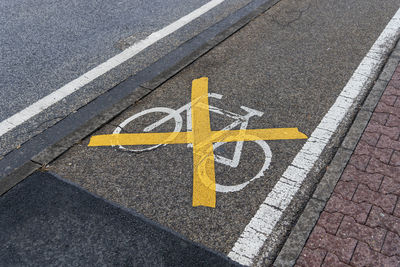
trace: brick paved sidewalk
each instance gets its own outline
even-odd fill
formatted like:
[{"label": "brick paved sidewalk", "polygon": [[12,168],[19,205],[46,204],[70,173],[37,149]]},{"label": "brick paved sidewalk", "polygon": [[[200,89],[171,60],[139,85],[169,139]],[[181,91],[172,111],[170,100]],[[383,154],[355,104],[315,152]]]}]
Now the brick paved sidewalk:
[{"label": "brick paved sidewalk", "polygon": [[360,140],[334,191],[311,234],[295,266],[400,266],[400,137],[400,64],[394,74],[376,108],[367,127]]}]

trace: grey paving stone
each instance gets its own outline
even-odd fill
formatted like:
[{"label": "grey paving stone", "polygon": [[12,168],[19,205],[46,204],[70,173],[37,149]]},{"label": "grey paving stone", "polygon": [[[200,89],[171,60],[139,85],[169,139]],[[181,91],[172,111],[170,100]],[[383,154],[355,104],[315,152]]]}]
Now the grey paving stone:
[{"label": "grey paving stone", "polygon": [[382,71],[382,72],[379,77],[379,80],[387,81],[391,81],[390,80],[393,74],[399,63],[400,59],[400,58],[394,57],[390,57]]},{"label": "grey paving stone", "polygon": [[301,252],[306,241],[318,219],[320,214],[324,207],[325,203],[319,200],[311,198],[299,219],[298,222],[293,229],[279,254],[274,263],[273,266],[280,267],[293,266]]},{"label": "grey paving stone", "polygon": [[380,80],[376,81],[376,82],[368,96],[364,102],[362,107],[360,108],[363,110],[373,112],[386,87],[388,82],[389,81]]},{"label": "grey paving stone", "polygon": [[400,58],[400,49],[396,47],[396,49],[392,52],[391,56],[393,57]]},{"label": "grey paving stone", "polygon": [[367,125],[369,121],[372,114],[372,112],[364,110],[361,110],[357,115],[355,120],[354,121],[343,142],[341,146],[346,149],[350,150],[354,150],[357,145],[359,140]]},{"label": "grey paving stone", "polygon": [[333,192],[334,188],[342,173],[347,164],[347,163],[351,156],[353,151],[345,149],[340,147],[337,152],[335,156],[330,164],[327,168],[326,172],[322,178],[315,191],[312,197],[321,200],[325,202],[330,198],[332,192]]}]

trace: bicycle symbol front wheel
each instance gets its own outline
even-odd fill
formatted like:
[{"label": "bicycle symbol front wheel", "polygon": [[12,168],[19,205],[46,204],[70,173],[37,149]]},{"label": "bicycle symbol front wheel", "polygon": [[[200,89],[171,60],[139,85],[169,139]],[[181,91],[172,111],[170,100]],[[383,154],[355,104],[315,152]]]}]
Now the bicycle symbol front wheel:
[{"label": "bicycle symbol front wheel", "polygon": [[[113,134],[120,134],[122,129],[134,120],[142,116],[152,113],[166,113],[169,115],[166,117],[171,117],[175,122],[175,127],[173,131],[174,132],[180,132],[182,128],[183,121],[181,115],[175,110],[169,108],[163,107],[155,107],[157,108],[153,108],[145,110],[134,115],[130,117],[121,123],[116,128],[113,132]],[[136,152],[140,152],[149,151],[161,146],[163,144],[160,144],[141,149],[133,149],[127,148],[119,144],[119,148],[126,151]]]}]

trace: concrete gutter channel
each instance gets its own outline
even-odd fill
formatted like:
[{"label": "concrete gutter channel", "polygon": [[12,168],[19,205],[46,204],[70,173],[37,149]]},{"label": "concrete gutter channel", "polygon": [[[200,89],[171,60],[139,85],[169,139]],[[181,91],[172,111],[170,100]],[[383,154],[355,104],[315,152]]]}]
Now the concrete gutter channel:
[{"label": "concrete gutter channel", "polygon": [[[126,80],[45,131],[24,144],[20,148],[9,153],[0,162],[0,196],[37,170],[44,167],[62,154],[75,144],[91,134],[140,100],[144,98],[169,79],[261,14],[277,3],[280,0],[264,1],[260,0],[253,2],[221,21],[187,42],[163,58],[134,76]],[[325,152],[320,162],[311,173],[313,185],[305,189],[312,197],[301,206],[305,208],[297,212],[297,216],[292,225],[276,230],[274,237],[267,241],[254,265],[290,266],[294,264],[335,186],[372,114],[373,110],[378,102],[400,59],[400,48],[398,44],[387,61],[383,70],[374,83],[370,92],[364,92],[358,103],[364,103],[356,106],[333,139]],[[272,243],[280,240],[278,245]]]},{"label": "concrete gutter channel", "polygon": [[188,65],[243,27],[255,18],[276,4],[279,0],[257,0],[252,2],[186,42],[164,57],[135,75],[122,82],[75,112],[70,114],[65,118],[25,143],[18,149],[11,151],[0,160],[0,196],[31,174],[55,159],[75,144],[86,137],[121,113],[136,102],[143,98]]}]

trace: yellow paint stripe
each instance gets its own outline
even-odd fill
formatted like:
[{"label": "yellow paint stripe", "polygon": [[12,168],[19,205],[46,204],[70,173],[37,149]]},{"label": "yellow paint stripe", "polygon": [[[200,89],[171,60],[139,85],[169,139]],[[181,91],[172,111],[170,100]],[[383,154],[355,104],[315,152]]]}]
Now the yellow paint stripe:
[{"label": "yellow paint stripe", "polygon": [[[171,132],[167,133],[136,133],[112,134],[92,136],[88,146],[93,146],[140,145],[172,144],[180,144],[193,143],[193,137],[192,132]],[[258,129],[215,131],[211,131],[211,136],[207,142],[233,142],[244,141],[267,140],[279,140],[302,139],[307,139],[306,135],[298,131],[298,128],[273,128],[271,129]]]},{"label": "yellow paint stripe", "polygon": [[200,206],[215,207],[216,201],[216,195],[215,172],[213,146],[211,139],[212,134],[210,120],[208,104],[208,77],[204,77],[192,81],[192,125],[193,147],[193,193],[192,206]]},{"label": "yellow paint stripe", "polygon": [[267,140],[278,140],[301,139],[307,139],[306,135],[298,131],[298,128],[273,128],[271,129],[255,129],[237,130],[215,131],[212,132],[212,142],[233,142],[244,141]]},{"label": "yellow paint stripe", "polygon": [[98,146],[135,145],[145,145],[168,144],[179,144],[192,143],[192,132],[170,132],[168,133],[140,133],[112,134],[92,136],[88,145],[89,146]]}]

